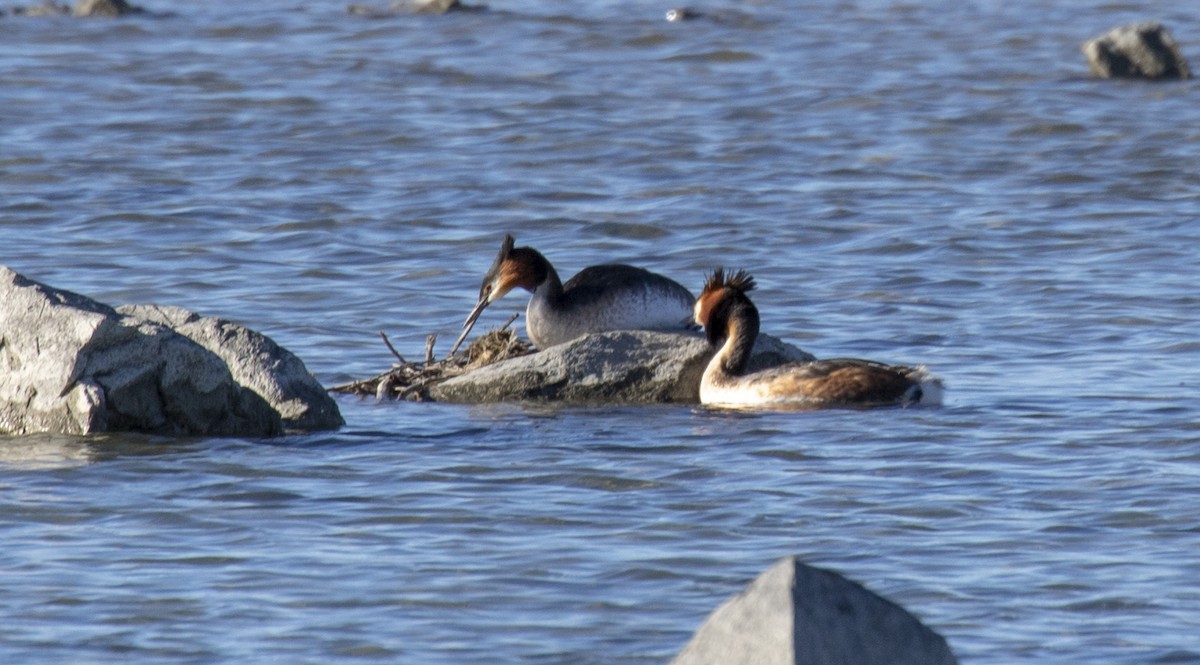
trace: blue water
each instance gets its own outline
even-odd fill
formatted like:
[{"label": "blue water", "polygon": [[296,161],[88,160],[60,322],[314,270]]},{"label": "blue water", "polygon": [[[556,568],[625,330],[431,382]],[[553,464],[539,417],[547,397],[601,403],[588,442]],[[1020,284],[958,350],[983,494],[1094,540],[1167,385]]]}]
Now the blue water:
[{"label": "blue water", "polygon": [[[691,407],[559,409],[551,406],[398,404],[338,397],[347,425],[338,432],[266,440],[40,436],[0,439],[0,661],[19,663],[665,663],[715,606],[783,555],[835,570],[902,604],[946,637],[963,663],[1200,663],[1200,401],[1200,295],[1200,85],[1089,80],[1079,43],[1121,23],[1161,19],[1194,61],[1200,57],[1200,19],[1183,3],[804,1],[766,0],[707,6],[712,19],[671,25],[661,19],[669,3],[492,1],[490,13],[371,20],[346,14],[344,3],[289,0],[201,3],[143,0],[165,16],[102,20],[0,18],[0,262],[32,278],[112,303],[167,303],[244,322],[296,352],[327,386],[387,369],[393,358],[377,337],[384,330],[402,353],[418,358],[431,332],[446,351],[505,232],[542,250],[565,275],[593,262],[631,262],[674,276],[695,290],[716,264],[753,271],[764,330],[818,354],[926,364],[949,385],[944,408],[733,415]],[[481,331],[525,306],[515,293],[485,313]]]}]

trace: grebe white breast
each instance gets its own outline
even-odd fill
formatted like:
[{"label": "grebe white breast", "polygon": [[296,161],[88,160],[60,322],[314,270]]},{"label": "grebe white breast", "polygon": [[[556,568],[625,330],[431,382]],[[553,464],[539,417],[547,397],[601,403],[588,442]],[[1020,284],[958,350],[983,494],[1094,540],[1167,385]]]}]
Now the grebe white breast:
[{"label": "grebe white breast", "polygon": [[708,278],[694,308],[695,321],[703,326],[709,343],[719,349],[708,365],[701,380],[700,399],[703,404],[737,407],[801,407],[937,404],[941,402],[942,382],[922,367],[888,365],[867,360],[843,358],[793,363],[749,374],[745,372],[760,325],[758,310],[746,294],[757,286],[746,271],[728,272],[719,267]]},{"label": "grebe white breast", "polygon": [[688,289],[667,277],[636,267],[618,264],[597,265],[583,269],[564,284],[551,264],[542,254],[530,247],[515,247],[512,235],[506,235],[497,257],[483,279],[477,304],[466,320],[459,343],[466,337],[484,309],[517,286],[532,292],[526,313],[526,330],[529,338],[539,349],[560,344],[589,333],[614,330],[683,330],[694,329],[691,319],[694,298]]}]

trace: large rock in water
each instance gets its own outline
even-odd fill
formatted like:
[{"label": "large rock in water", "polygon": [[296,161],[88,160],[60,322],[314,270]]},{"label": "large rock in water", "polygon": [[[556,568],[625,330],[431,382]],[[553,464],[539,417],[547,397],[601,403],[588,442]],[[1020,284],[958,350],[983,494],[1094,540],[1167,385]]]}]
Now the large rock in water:
[{"label": "large rock in water", "polygon": [[[531,354],[485,366],[432,387],[429,395],[436,401],[476,403],[535,401],[575,404],[619,404],[698,403],[700,378],[714,352],[699,334],[645,331],[613,331],[593,334]],[[794,361],[813,360],[812,355],[768,335],[759,335],[751,361],[751,371]]]},{"label": "large rock in water", "polygon": [[261,334],[221,319],[204,318],[182,309],[130,305],[116,309],[80,295],[46,286],[0,265],[0,434],[43,432],[83,434],[105,431],[135,431],[180,435],[271,436],[294,430],[332,429],[344,424],[336,404],[296,357]]},{"label": "large rock in water", "polygon": [[1107,78],[1185,79],[1190,78],[1190,70],[1176,43],[1164,26],[1155,22],[1142,22],[1114,28],[1106,34],[1088,41],[1082,47],[1092,73],[1097,76]]},{"label": "large rock in water", "polygon": [[805,565],[793,557],[785,558],[763,573],[740,594],[713,611],[681,652],[671,661],[671,665],[954,665],[958,662],[944,639],[901,607],[835,573]]}]

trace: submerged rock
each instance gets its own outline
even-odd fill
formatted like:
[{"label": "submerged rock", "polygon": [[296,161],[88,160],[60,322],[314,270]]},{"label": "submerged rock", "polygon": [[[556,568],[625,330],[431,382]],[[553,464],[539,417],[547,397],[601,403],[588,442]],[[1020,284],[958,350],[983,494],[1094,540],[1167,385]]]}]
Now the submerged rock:
[{"label": "submerged rock", "polygon": [[176,435],[271,436],[294,430],[333,429],[344,424],[336,405],[296,357],[261,334],[225,320],[202,317],[182,309],[151,306],[127,306],[116,309],[77,294],[40,284],[0,265],[0,434],[24,434],[38,432],[85,434],[106,431],[136,431]]},{"label": "submerged rock", "polygon": [[[534,401],[574,404],[619,404],[698,403],[700,378],[714,351],[699,334],[646,331],[611,331],[593,334],[531,354],[488,365],[431,387],[428,394],[435,401],[470,403]],[[767,335],[759,335],[751,365],[752,371],[789,362],[814,359],[810,354]]]},{"label": "submerged rock", "polygon": [[788,556],[760,575],[742,592],[716,609],[704,622],[681,652],[671,661],[671,665],[953,665],[958,662],[944,639],[900,606],[831,571],[812,567]]},{"label": "submerged rock", "polygon": [[1155,22],[1142,22],[1114,28],[1106,34],[1086,42],[1082,47],[1092,73],[1096,76],[1107,78],[1183,79],[1190,78],[1190,70],[1175,41],[1165,27]]}]

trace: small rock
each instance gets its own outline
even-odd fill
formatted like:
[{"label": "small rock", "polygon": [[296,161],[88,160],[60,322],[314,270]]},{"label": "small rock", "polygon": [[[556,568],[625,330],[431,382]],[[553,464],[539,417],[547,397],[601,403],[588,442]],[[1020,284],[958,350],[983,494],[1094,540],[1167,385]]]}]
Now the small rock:
[{"label": "small rock", "polygon": [[1165,27],[1156,22],[1143,22],[1115,28],[1104,35],[1088,41],[1081,48],[1088,60],[1091,72],[1098,77],[1111,78],[1180,79],[1190,78],[1190,70],[1175,41]]},{"label": "small rock", "polygon": [[402,14],[444,14],[454,12],[480,11],[486,9],[485,5],[466,5],[457,0],[393,0],[388,9],[380,9],[368,6],[353,4],[348,6],[347,10],[350,14],[364,16],[371,18],[380,18]]},{"label": "small rock", "polygon": [[146,13],[143,8],[131,5],[125,0],[77,0],[73,8],[65,4],[60,4],[50,0],[45,0],[42,4],[24,8],[18,8],[13,10],[14,15],[36,16],[70,15],[78,17],[90,17],[95,16],[114,17],[132,14]]},{"label": "small rock", "polygon": [[812,567],[788,556],[760,575],[744,591],[714,610],[679,654],[671,661],[671,665],[952,665],[958,662],[944,639],[898,605],[833,572]]},{"label": "small rock", "polygon": [[[436,401],[475,403],[526,401],[553,402],[569,404],[621,404],[698,403],[700,378],[714,351],[699,334],[649,331],[609,331],[590,335],[531,354],[488,365],[438,384],[430,389],[430,397]],[[814,359],[810,354],[767,335],[759,335],[751,365],[752,371],[789,362]]]},{"label": "small rock", "polygon": [[393,9],[402,11],[406,10],[421,13],[443,14],[456,9],[460,5],[459,0],[397,0],[392,3]]},{"label": "small rock", "polygon": [[683,7],[668,9],[665,14],[665,20],[669,22],[678,22],[692,20],[704,17],[705,15],[698,11]]},{"label": "small rock", "polygon": [[72,12],[74,16],[99,16],[112,17],[145,12],[142,8],[130,5],[124,0],[78,0]]}]

